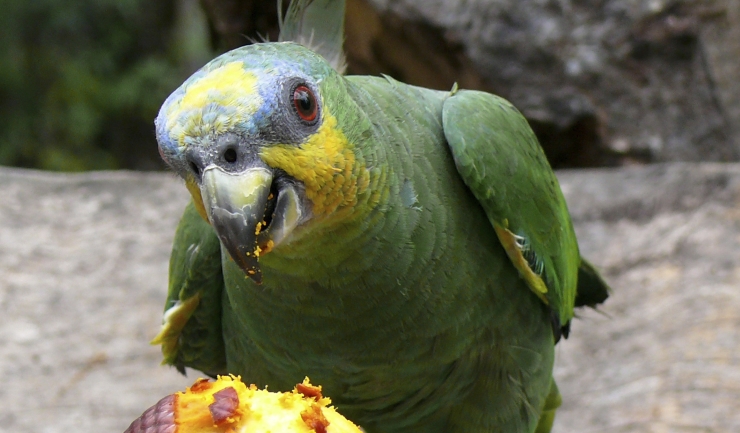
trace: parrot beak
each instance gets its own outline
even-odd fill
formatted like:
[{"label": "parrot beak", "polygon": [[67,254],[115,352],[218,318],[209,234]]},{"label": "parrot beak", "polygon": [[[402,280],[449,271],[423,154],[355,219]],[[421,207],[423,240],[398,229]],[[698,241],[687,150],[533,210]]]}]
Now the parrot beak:
[{"label": "parrot beak", "polygon": [[[263,246],[262,251],[263,254],[269,252],[275,246],[283,243],[298,225],[305,220],[304,216],[305,214],[298,189],[294,183],[285,183],[277,187],[277,196],[274,207],[274,211],[270,217],[267,226],[258,236],[259,245]],[[270,207],[268,204],[268,211]]]},{"label": "parrot beak", "polygon": [[274,210],[275,197],[271,192],[273,181],[272,171],[263,167],[252,167],[238,173],[228,172],[218,166],[210,165],[203,170],[200,188],[206,213],[209,221],[214,228],[222,244],[234,260],[254,282],[261,284],[262,276],[258,261],[262,249],[258,241],[258,236],[267,219],[271,218],[269,210]]}]

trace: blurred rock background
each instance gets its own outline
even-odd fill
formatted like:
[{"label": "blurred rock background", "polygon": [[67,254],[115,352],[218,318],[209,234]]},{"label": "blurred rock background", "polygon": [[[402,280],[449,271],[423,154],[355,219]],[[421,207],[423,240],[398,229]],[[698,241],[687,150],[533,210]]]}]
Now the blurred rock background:
[{"label": "blurred rock background", "polygon": [[[572,338],[559,346],[557,376],[565,398],[554,432],[740,432],[740,395],[740,215],[740,45],[740,0],[347,0],[347,46],[350,74],[387,74],[407,83],[448,90],[453,84],[495,92],[511,100],[528,117],[554,168],[595,168],[559,172],[584,252],[603,270],[616,291],[601,313],[586,313],[574,325]],[[193,381],[159,365],[159,349],[146,345],[159,324],[166,283],[167,258],[177,218],[188,197],[177,179],[166,173],[110,172],[73,175],[0,168],[0,379],[0,432],[122,431],[146,406]],[[81,0],[77,2],[2,0],[0,11],[0,165],[56,171],[163,170],[153,135],[153,120],[162,101],[191,73],[219,53],[260,38],[277,39],[277,14],[273,0]]]}]

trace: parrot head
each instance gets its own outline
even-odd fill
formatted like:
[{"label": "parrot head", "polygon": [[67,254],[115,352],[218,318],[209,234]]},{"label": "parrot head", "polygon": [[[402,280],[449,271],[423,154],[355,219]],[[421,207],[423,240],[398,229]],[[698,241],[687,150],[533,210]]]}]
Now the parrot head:
[{"label": "parrot head", "polygon": [[286,42],[246,46],[227,53],[213,60],[187,80],[166,99],[155,121],[157,138],[161,157],[186,183],[202,216],[213,226],[226,250],[243,271],[257,283],[262,281],[258,258],[290,240],[295,231],[313,221],[336,213],[356,202],[358,192],[367,187],[368,175],[352,144],[339,127],[334,107],[346,102],[336,90],[342,86],[341,76],[320,56],[297,44]]}]

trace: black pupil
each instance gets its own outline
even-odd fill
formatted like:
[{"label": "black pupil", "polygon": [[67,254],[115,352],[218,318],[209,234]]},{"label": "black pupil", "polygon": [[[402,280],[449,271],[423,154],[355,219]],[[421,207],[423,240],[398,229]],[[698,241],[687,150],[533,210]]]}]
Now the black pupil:
[{"label": "black pupil", "polygon": [[296,90],[294,99],[297,101],[299,109],[303,112],[309,114],[312,112],[313,106],[313,101],[308,91],[304,90]]},{"label": "black pupil", "polygon": [[227,162],[232,163],[236,162],[237,158],[237,153],[235,149],[231,148],[228,148],[224,153],[224,158]]}]

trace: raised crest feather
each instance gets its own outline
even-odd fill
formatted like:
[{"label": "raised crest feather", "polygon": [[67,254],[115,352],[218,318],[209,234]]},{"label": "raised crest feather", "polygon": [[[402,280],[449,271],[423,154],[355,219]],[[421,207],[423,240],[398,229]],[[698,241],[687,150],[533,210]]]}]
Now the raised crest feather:
[{"label": "raised crest feather", "polygon": [[291,41],[301,44],[324,57],[338,73],[344,73],[346,66],[345,56],[343,51],[344,33],[345,0],[292,0],[284,16],[283,13],[282,0],[278,0],[278,8],[280,28],[279,42]]}]

